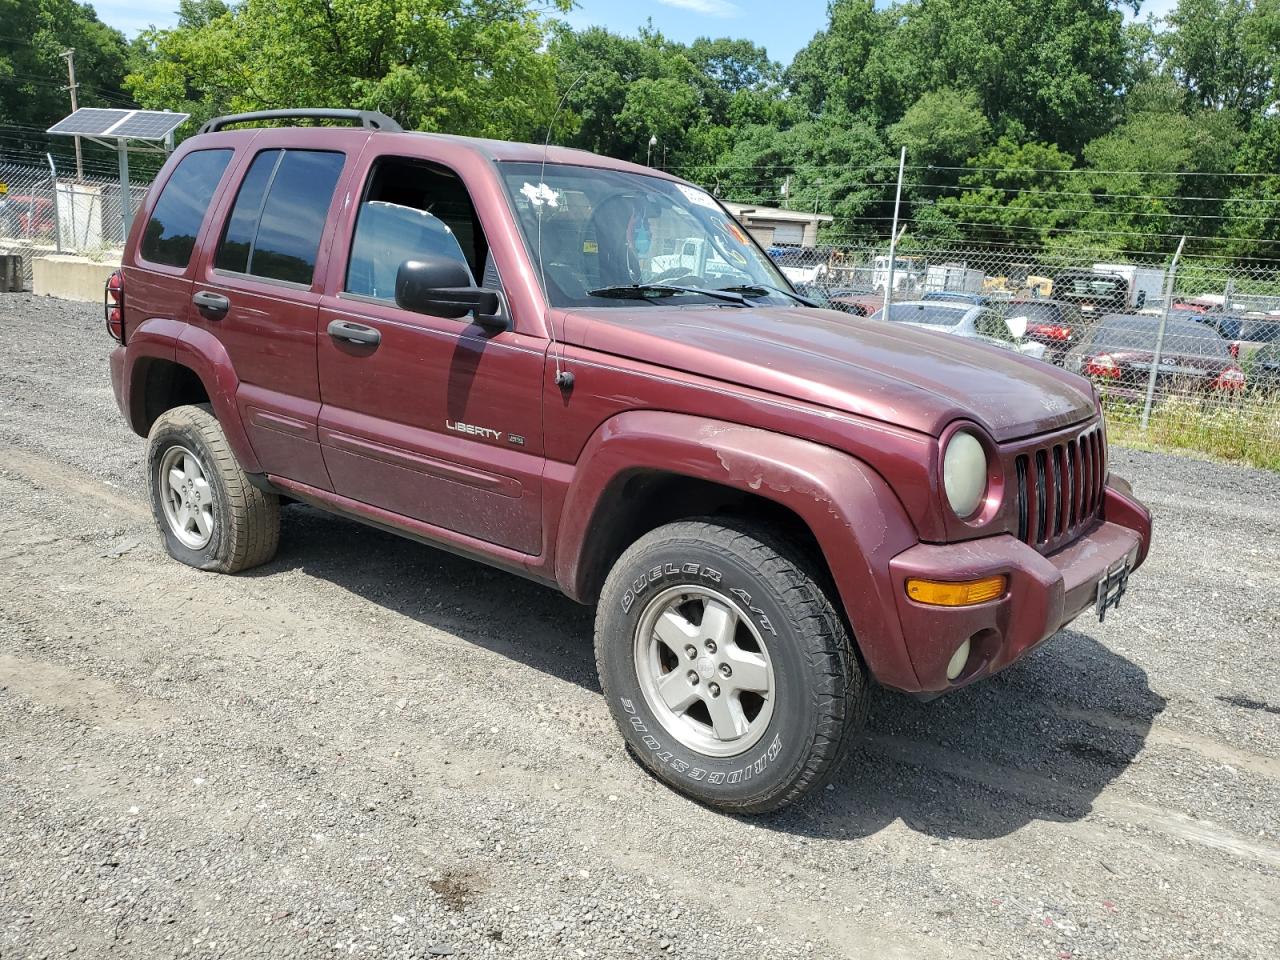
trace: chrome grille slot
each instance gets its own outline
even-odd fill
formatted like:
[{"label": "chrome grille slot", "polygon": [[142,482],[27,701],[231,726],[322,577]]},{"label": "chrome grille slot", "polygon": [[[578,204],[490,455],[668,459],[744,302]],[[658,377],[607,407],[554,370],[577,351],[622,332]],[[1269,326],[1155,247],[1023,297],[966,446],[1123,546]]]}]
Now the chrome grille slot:
[{"label": "chrome grille slot", "polygon": [[1047,522],[1048,514],[1047,491],[1047,456],[1045,450],[1038,450],[1035,455],[1036,465],[1036,535],[1035,542],[1042,543],[1047,541]]},{"label": "chrome grille slot", "polygon": [[1020,540],[1046,553],[1056,549],[1075,539],[1083,528],[1095,520],[1102,503],[1105,474],[1105,453],[1101,427],[1095,424],[1075,436],[1055,439],[1051,442],[1017,451],[1013,461],[1016,501],[1017,535]]},{"label": "chrome grille slot", "polygon": [[1019,540],[1027,542],[1028,538],[1028,498],[1027,483],[1028,461],[1026,455],[1018,455],[1015,461],[1018,531],[1017,535]]}]

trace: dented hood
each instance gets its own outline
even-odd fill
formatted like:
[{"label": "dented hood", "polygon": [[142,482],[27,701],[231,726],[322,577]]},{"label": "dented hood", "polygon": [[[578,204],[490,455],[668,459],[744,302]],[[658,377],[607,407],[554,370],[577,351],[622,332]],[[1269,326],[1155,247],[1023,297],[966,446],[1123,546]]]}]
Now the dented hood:
[{"label": "dented hood", "polygon": [[1095,409],[1091,386],[1086,379],[1049,365],[967,339],[831,311],[797,307],[681,307],[659,304],[570,311],[563,319],[563,337],[569,343],[787,397],[937,435],[953,419],[973,419],[1002,442],[1065,427],[1089,418]]}]

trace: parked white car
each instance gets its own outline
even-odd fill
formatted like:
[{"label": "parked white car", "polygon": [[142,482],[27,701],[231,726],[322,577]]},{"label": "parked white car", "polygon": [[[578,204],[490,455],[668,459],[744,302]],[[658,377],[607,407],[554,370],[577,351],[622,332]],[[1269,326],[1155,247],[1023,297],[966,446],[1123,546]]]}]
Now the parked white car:
[{"label": "parked white car", "polygon": [[1004,316],[990,308],[961,302],[955,303],[933,300],[891,303],[887,319],[883,309],[873,314],[872,319],[886,320],[957,336],[978,340],[1037,359],[1044,359],[1045,345],[1025,339],[1028,322],[1027,316]]}]

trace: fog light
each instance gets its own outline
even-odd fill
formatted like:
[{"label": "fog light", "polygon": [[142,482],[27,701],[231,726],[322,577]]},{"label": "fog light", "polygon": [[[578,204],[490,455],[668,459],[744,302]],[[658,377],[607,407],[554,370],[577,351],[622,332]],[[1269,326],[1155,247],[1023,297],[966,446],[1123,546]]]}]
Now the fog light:
[{"label": "fog light", "polygon": [[963,671],[968,661],[971,647],[970,640],[966,639],[954,652],[947,666],[947,679],[953,681],[957,679]]},{"label": "fog light", "polygon": [[953,607],[973,605],[1001,597],[1006,591],[1007,579],[1003,574],[975,580],[956,582],[942,582],[912,578],[907,580],[906,589],[908,596],[915,601],[926,604]]}]

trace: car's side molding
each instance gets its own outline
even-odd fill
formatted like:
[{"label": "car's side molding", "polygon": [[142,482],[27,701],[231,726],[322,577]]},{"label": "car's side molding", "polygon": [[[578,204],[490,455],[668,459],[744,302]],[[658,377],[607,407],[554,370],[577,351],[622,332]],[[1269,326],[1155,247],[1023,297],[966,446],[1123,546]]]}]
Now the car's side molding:
[{"label": "car's side molding", "polygon": [[564,495],[555,557],[556,579],[568,595],[583,598],[592,575],[590,541],[596,520],[626,509],[626,505],[605,502],[620,476],[646,471],[701,480],[769,499],[800,517],[818,542],[856,637],[868,638],[861,652],[879,682],[908,690],[918,684],[896,621],[888,616],[896,608],[889,578],[889,559],[918,542],[918,535],[891,488],[872,468],[843,452],[806,440],[756,428],[688,415],[656,411],[630,411],[602,423],[585,446]]}]

